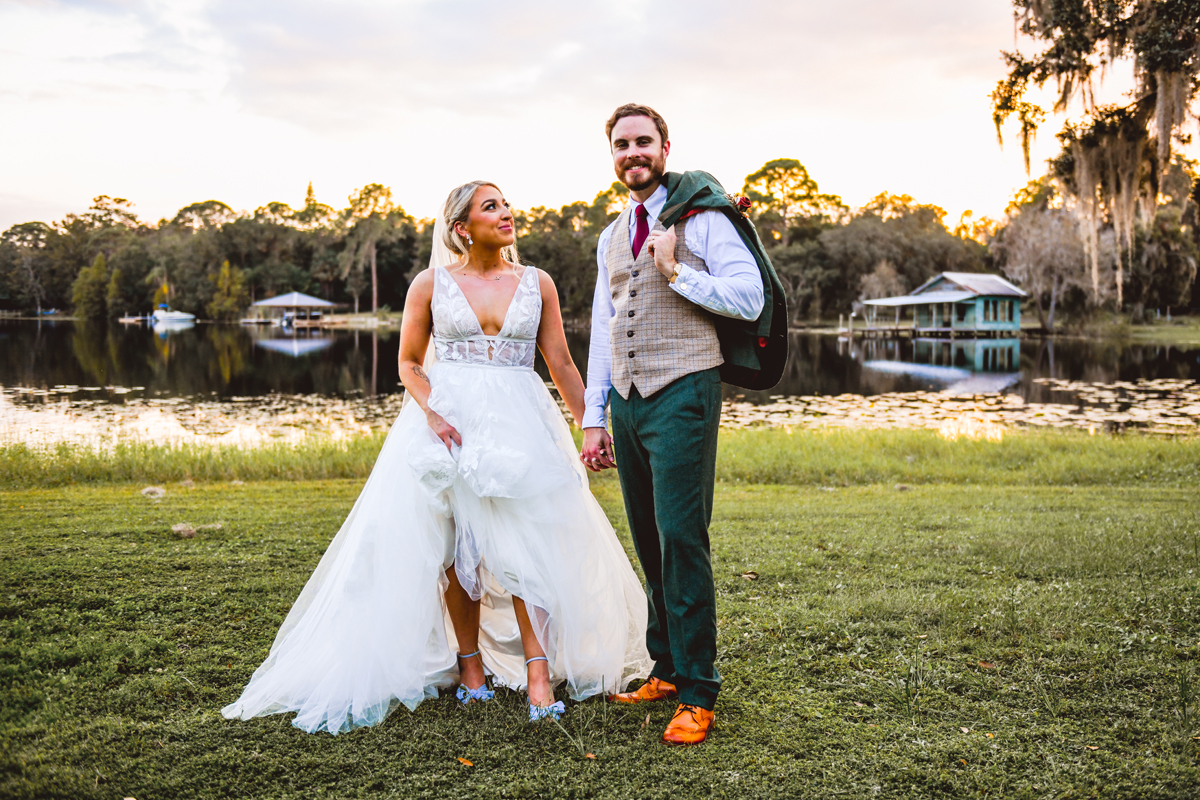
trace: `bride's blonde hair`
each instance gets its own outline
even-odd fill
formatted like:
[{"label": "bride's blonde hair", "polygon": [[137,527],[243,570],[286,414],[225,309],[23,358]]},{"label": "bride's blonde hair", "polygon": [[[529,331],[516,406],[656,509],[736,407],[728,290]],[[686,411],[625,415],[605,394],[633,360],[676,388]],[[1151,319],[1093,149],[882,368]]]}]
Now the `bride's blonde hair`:
[{"label": "bride's blonde hair", "polygon": [[[451,191],[445,203],[443,213],[445,225],[443,236],[443,242],[452,253],[460,256],[468,254],[469,247],[467,240],[455,230],[456,223],[465,223],[468,219],[473,199],[478,189],[484,186],[490,186],[501,191],[497,185],[489,181],[478,180],[464,184]],[[503,248],[501,252],[502,257],[514,264],[520,263],[515,241],[513,245]]]}]

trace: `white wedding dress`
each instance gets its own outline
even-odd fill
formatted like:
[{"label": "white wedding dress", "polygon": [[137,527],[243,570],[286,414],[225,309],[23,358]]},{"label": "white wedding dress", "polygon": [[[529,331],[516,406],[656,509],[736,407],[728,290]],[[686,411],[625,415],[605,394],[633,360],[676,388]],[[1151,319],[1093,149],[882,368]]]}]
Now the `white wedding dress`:
[{"label": "white wedding dress", "polygon": [[593,497],[563,414],[533,368],[542,305],[536,268],[525,267],[499,335],[487,337],[452,275],[435,266],[432,311],[437,362],[430,367],[430,406],[459,431],[463,444],[450,453],[429,427],[419,406],[407,403],[392,427],[361,494],[280,628],[269,654],[237,700],[223,709],[225,718],[245,718],[295,711],[294,725],[306,731],[340,732],[381,722],[398,703],[411,708],[457,682],[456,643],[444,606],[445,570],[452,563],[465,590],[482,599],[480,642],[484,666],[498,685],[521,689],[525,682],[524,660],[511,597],[524,598],[556,683],[565,682],[572,699],[621,690],[635,677],[645,677],[652,666],[644,644],[647,613],[645,594],[609,522]]}]

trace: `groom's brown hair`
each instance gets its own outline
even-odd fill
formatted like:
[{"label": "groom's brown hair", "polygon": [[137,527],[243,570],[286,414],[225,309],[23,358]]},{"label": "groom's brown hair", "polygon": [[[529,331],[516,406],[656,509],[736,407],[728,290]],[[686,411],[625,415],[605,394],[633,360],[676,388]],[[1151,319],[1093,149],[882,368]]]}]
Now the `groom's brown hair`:
[{"label": "groom's brown hair", "polygon": [[664,144],[669,140],[667,124],[663,118],[653,109],[648,106],[630,103],[618,107],[609,118],[606,124],[606,135],[611,147],[611,132],[616,123],[624,117],[643,116],[650,118],[654,123]]}]

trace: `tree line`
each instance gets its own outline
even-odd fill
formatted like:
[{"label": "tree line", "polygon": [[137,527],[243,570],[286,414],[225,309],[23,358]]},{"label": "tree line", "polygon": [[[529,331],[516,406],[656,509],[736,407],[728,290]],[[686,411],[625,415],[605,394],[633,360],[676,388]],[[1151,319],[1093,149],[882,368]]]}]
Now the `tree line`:
[{"label": "tree line", "polygon": [[297,210],[282,202],[272,202],[249,213],[236,213],[222,201],[210,200],[185,206],[171,219],[152,224],[138,219],[129,200],[100,195],[83,214],[70,214],[56,223],[31,222],[15,225],[0,235],[0,302],[17,309],[72,308],[77,316],[94,319],[144,312],[163,303],[210,319],[237,319],[251,302],[291,291],[305,291],[358,308],[364,299],[374,308],[403,303],[409,273],[420,249],[421,225],[393,202],[391,189],[372,183],[353,193],[342,211],[317,201],[310,185],[304,205]]},{"label": "tree line", "polygon": [[[1195,281],[1195,184],[1179,181],[1176,146],[1192,140],[1185,128],[1196,116],[1195,102],[1200,88],[1200,0],[1107,0],[1103,2],[1045,2],[1041,0],[1013,0],[1016,28],[1034,47],[1034,52],[1002,52],[1008,71],[992,93],[993,117],[1000,143],[1006,122],[1017,122],[1027,174],[1030,170],[1030,142],[1049,115],[1032,90],[1055,86],[1050,114],[1063,120],[1059,154],[1048,163],[1053,180],[1030,188],[1023,221],[1012,228],[1005,250],[1009,258],[1044,258],[1051,251],[1074,261],[1075,242],[1049,243],[1070,215],[1078,224],[1078,242],[1088,263],[1087,280],[1080,284],[1074,270],[1041,269],[1033,280],[1050,288],[1037,293],[1046,303],[1037,307],[1044,324],[1052,326],[1059,290],[1083,291],[1091,308],[1110,306],[1142,317],[1147,307],[1180,305],[1180,286]],[[1113,73],[1125,73],[1134,85],[1120,104],[1097,102],[1098,90]]]},{"label": "tree line", "polygon": [[[139,220],[128,200],[100,195],[87,211],[53,223],[31,222],[15,225],[0,234],[0,307],[32,311],[72,308],[77,317],[97,320],[146,311],[162,303],[214,320],[238,319],[252,302],[292,291],[307,292],[355,309],[400,309],[411,278],[429,262],[433,221],[415,219],[395,203],[391,189],[371,183],[351,194],[342,210],[316,201],[311,185],[301,209],[277,201],[243,214],[216,200],[194,203],[155,225]],[[1082,313],[1095,306],[1090,287],[1090,262],[1077,218],[1066,209],[1053,175],[1034,181],[1013,200],[1003,220],[974,219],[969,211],[950,229],[943,208],[884,192],[853,211],[836,195],[824,193],[799,160],[778,158],[745,178],[740,192],[752,200],[750,214],[785,287],[793,324],[826,319],[851,310],[861,300],[906,293],[942,271],[1001,272],[1026,289],[1045,328],[1053,328],[1056,315]],[[1198,251],[1195,164],[1176,156],[1162,183],[1163,201],[1154,217],[1138,224],[1125,274],[1122,310],[1141,316],[1148,308],[1200,306],[1193,298]],[[595,278],[595,250],[600,234],[628,202],[627,189],[616,182],[589,202],[515,212],[522,261],[544,268],[556,281],[565,315],[580,318],[589,313]],[[1112,225],[1099,237],[1111,264],[1120,263],[1120,249]]]}]

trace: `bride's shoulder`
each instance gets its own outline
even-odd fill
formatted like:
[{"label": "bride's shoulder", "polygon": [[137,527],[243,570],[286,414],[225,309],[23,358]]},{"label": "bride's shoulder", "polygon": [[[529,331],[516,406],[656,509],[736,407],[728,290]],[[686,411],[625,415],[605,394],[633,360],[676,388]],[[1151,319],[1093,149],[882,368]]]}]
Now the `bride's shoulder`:
[{"label": "bride's shoulder", "polygon": [[534,265],[522,263],[518,261],[514,261],[505,261],[517,276],[519,281],[523,282],[530,277],[530,271],[535,274],[539,283],[548,277],[544,271]]},{"label": "bride's shoulder", "polygon": [[414,298],[431,296],[433,290],[435,279],[435,268],[431,267],[424,270],[414,277],[409,286],[408,292],[409,296]]},{"label": "bride's shoulder", "polygon": [[546,271],[531,265],[524,267],[535,272],[541,293],[544,297],[549,291],[557,296],[557,292],[554,281]]}]

